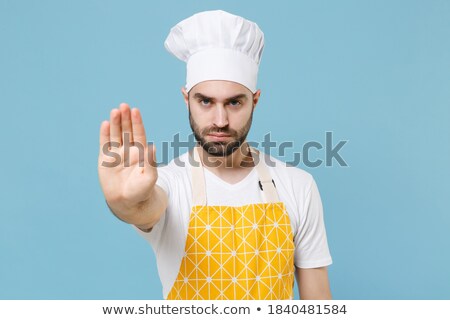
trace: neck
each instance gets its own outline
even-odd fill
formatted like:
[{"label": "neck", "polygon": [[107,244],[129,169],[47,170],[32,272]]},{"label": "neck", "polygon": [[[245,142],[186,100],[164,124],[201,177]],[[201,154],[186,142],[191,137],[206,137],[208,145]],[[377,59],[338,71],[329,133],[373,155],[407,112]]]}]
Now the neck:
[{"label": "neck", "polygon": [[248,143],[245,140],[238,149],[237,149],[231,154],[227,156],[214,156],[209,154],[197,143],[199,154],[204,167],[207,167],[210,171],[221,172],[225,172],[230,170],[237,171],[240,169],[243,170],[254,167],[253,159],[250,152]]}]

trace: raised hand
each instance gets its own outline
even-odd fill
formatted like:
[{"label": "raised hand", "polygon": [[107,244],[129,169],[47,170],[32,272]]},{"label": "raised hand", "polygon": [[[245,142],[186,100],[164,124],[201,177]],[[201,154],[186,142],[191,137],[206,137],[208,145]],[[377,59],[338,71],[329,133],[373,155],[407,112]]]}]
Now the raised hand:
[{"label": "raised hand", "polygon": [[142,222],[136,214],[142,206],[147,205],[153,194],[157,177],[155,150],[154,146],[147,146],[145,130],[140,112],[137,108],[130,109],[128,104],[122,103],[118,109],[111,109],[110,120],[102,122],[100,130],[100,149],[98,161],[98,171],[100,183],[107,202],[111,209],[123,219],[128,222],[138,224]]}]

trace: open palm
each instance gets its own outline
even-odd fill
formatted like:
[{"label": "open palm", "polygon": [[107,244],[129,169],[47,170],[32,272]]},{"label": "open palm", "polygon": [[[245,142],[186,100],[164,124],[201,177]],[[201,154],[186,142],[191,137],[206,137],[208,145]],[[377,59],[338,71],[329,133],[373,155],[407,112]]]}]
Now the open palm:
[{"label": "open palm", "polygon": [[118,109],[112,109],[110,116],[110,121],[104,121],[101,126],[100,131],[100,149],[98,161],[98,171],[100,183],[106,199],[108,203],[124,209],[134,207],[148,200],[155,185],[157,178],[157,172],[155,154],[155,147],[147,145],[146,136],[142,118],[139,110],[135,108],[131,110],[127,104],[123,103]]}]

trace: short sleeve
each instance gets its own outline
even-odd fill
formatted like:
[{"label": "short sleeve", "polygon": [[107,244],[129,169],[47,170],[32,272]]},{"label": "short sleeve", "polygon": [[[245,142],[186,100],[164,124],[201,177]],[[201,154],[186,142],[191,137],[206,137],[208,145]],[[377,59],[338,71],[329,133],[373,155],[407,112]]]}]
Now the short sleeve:
[{"label": "short sleeve", "polygon": [[326,266],[332,264],[332,259],[329,251],[324,220],[322,203],[318,189],[313,178],[305,198],[304,205],[299,204],[300,214],[299,228],[296,231],[294,236],[295,250],[295,265],[299,268],[316,268]]}]

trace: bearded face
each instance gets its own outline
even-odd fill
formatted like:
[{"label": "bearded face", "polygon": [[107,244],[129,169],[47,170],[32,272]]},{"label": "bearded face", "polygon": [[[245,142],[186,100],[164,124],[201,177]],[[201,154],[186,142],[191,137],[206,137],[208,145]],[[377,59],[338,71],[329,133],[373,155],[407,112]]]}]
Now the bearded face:
[{"label": "bearded face", "polygon": [[242,145],[246,138],[250,129],[252,122],[253,110],[251,113],[249,118],[243,127],[242,127],[237,130],[232,129],[229,125],[220,128],[214,125],[202,128],[197,124],[193,118],[189,106],[189,119],[190,125],[196,139],[205,151],[212,156],[216,156],[225,157],[230,155]]},{"label": "bearded face", "polygon": [[247,88],[241,84],[235,82],[222,80],[208,80],[195,85],[188,93],[183,87],[182,92],[189,111],[189,120],[191,128],[197,141],[208,154],[214,157],[226,157],[232,154],[244,144],[251,126],[254,108],[258,102],[260,91],[253,93]]}]

